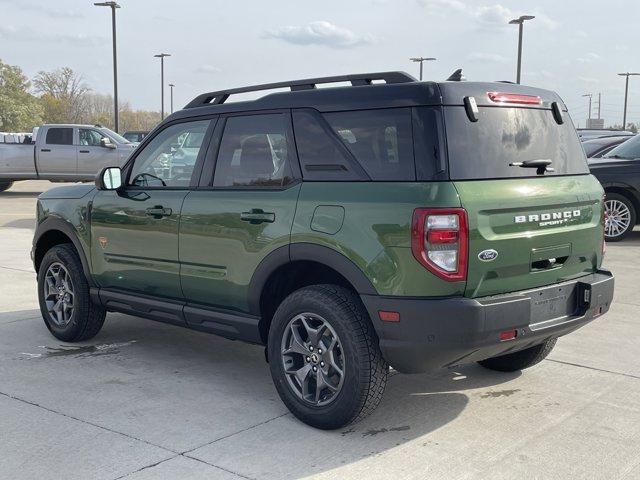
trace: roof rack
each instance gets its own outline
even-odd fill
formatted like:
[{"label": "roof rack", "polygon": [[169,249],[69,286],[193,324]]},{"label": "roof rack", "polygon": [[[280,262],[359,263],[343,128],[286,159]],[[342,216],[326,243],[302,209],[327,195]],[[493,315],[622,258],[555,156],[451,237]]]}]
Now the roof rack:
[{"label": "roof rack", "polygon": [[230,95],[242,93],[283,88],[289,88],[293,91],[315,89],[317,84],[321,84],[341,82],[351,82],[352,86],[357,86],[370,85],[376,80],[383,80],[388,84],[415,82],[416,78],[404,72],[396,71],[383,72],[324,77],[292,81],[264,84],[218,91],[205,93],[198,96],[190,102],[184,108],[186,109],[198,107],[210,104],[218,105],[224,103]]}]

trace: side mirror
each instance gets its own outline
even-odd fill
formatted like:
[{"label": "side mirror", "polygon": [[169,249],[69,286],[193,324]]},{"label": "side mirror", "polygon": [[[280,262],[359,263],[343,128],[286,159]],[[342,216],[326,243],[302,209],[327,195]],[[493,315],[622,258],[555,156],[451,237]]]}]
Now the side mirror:
[{"label": "side mirror", "polygon": [[105,137],[103,137],[102,139],[101,137],[100,144],[101,146],[106,148],[115,149],[116,147],[116,145],[112,143],[111,142],[109,138]]},{"label": "side mirror", "polygon": [[118,167],[106,167],[98,174],[95,181],[96,187],[100,190],[118,190],[122,185],[122,170]]}]

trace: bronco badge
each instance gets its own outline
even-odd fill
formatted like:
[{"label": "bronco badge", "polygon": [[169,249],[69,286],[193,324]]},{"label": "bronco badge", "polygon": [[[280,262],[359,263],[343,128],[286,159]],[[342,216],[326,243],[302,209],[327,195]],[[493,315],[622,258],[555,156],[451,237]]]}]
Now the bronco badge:
[{"label": "bronco badge", "polygon": [[484,262],[489,262],[494,260],[498,257],[498,253],[496,250],[492,249],[482,250],[478,255],[478,259]]}]

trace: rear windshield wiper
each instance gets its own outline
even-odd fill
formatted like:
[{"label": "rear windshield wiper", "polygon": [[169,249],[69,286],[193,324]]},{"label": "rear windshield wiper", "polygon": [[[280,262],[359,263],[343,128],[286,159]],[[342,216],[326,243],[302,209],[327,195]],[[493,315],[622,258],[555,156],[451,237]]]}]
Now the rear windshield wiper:
[{"label": "rear windshield wiper", "polygon": [[541,175],[547,172],[552,172],[555,170],[549,165],[552,165],[552,160],[548,159],[536,159],[520,162],[515,162],[509,163],[509,166],[514,166],[524,168],[537,168],[537,174]]}]

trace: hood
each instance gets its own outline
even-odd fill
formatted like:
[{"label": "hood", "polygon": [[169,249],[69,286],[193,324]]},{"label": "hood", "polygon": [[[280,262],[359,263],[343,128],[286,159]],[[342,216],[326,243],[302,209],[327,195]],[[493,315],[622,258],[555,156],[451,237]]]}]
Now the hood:
[{"label": "hood", "polygon": [[67,185],[53,188],[39,195],[38,199],[79,199],[85,196],[97,188],[93,183],[77,183],[72,185]]}]

